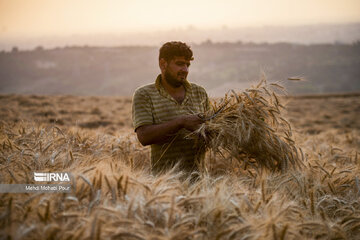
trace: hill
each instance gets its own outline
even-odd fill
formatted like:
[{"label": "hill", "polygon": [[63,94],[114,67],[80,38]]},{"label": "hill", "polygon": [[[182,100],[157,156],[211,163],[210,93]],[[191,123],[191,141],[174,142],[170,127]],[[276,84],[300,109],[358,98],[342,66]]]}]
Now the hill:
[{"label": "hill", "polygon": [[[283,81],[291,94],[341,92],[360,91],[360,43],[350,44],[328,44],[306,45],[283,43],[271,44],[239,43],[215,43],[208,41],[201,44],[192,46],[195,58],[190,69],[189,80],[203,85],[208,91],[211,96],[220,96],[230,89],[244,89],[259,78],[259,74],[262,70],[270,81]],[[96,95],[131,96],[134,90],[139,86],[153,81],[159,72],[157,60],[158,47],[70,47],[50,49],[44,49],[40,46],[31,51],[20,51],[15,48],[10,52],[0,52],[0,93]],[[306,81],[294,83],[286,81],[287,77],[302,76]]]}]

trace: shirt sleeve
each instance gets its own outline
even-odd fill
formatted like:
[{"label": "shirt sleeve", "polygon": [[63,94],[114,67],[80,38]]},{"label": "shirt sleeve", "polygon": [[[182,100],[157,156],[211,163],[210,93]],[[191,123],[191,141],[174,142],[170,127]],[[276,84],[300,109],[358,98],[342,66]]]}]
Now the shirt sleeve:
[{"label": "shirt sleeve", "polygon": [[153,118],[152,109],[152,105],[151,100],[149,96],[146,92],[141,89],[137,89],[134,94],[133,96],[132,107],[132,119],[135,132],[137,128],[144,125],[149,125],[154,123]]},{"label": "shirt sleeve", "polygon": [[205,95],[205,110],[208,111],[210,110],[210,101],[208,96],[205,90],[204,89]]},{"label": "shirt sleeve", "polygon": [[209,111],[210,109],[210,101],[206,91],[203,87],[199,87],[199,91],[201,102],[204,108],[204,112]]}]

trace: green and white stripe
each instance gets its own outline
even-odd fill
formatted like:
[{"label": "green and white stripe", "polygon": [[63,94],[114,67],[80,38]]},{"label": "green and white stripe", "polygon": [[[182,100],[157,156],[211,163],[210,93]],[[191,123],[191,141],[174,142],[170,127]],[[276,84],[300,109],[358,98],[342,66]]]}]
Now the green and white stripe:
[{"label": "green and white stripe", "polygon": [[[132,113],[133,125],[135,130],[140,126],[152,124],[159,124],[173,119],[181,115],[203,113],[209,109],[209,100],[205,89],[193,83],[186,82],[185,87],[186,92],[184,101],[180,104],[167,93],[161,84],[161,75],[159,75],[154,83],[140,87],[134,93],[132,105]],[[179,162],[181,167],[186,170],[193,169],[195,160],[199,160],[204,157],[204,152],[196,148],[194,140],[187,139],[186,136],[190,133],[186,130],[182,129],[174,136],[173,140],[165,144],[151,144],[151,158],[153,171],[157,172],[163,169],[168,168]]]}]

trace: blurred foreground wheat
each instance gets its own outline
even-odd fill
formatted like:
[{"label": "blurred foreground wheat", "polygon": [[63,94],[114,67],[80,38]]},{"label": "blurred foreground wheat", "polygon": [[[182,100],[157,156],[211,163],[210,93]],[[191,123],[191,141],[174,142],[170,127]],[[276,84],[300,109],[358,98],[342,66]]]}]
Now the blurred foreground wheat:
[{"label": "blurred foreground wheat", "polygon": [[[1,123],[0,128],[0,169],[1,183],[33,183],[32,172],[39,171],[71,172],[73,176],[73,192],[68,194],[36,194],[32,193],[14,194],[0,194],[0,239],[190,239],[358,239],[360,235],[360,208],[359,161],[353,145],[348,150],[333,148],[332,144],[336,143],[340,146],[347,146],[345,135],[329,132],[331,137],[326,135],[311,139],[298,137],[308,157],[301,171],[289,170],[284,173],[275,173],[243,171],[239,173],[229,171],[226,175],[215,177],[211,173],[202,175],[197,183],[191,184],[189,180],[180,181],[181,173],[169,172],[160,176],[149,175],[149,151],[139,146],[131,131],[128,136],[110,136],[99,132],[74,128],[67,129],[25,123],[13,124]],[[352,144],[360,143],[358,131],[352,135]],[[235,163],[227,162],[229,169],[234,169]],[[221,163],[222,157],[215,160]]]},{"label": "blurred foreground wheat", "polygon": [[[204,117],[209,118],[202,130],[205,143],[208,147],[217,146],[221,155],[209,154],[204,164],[208,171],[202,172],[200,178],[195,184],[183,179],[181,172],[172,171],[160,176],[151,176],[149,149],[140,146],[132,129],[115,132],[111,135],[106,134],[104,129],[73,127],[79,119],[83,120],[104,117],[105,112],[109,114],[106,121],[113,122],[113,127],[130,126],[129,120],[119,120],[119,116],[131,115],[130,101],[107,100],[106,104],[100,99],[84,98],[83,105],[79,99],[64,96],[54,99],[48,96],[43,99],[29,96],[8,96],[12,101],[6,105],[3,96],[0,114],[14,114],[15,118],[2,118],[0,125],[0,183],[34,183],[33,172],[70,172],[72,176],[72,193],[0,193],[0,239],[204,239],[360,239],[360,163],[358,153],[360,149],[360,132],[356,120],[350,113],[355,113],[359,105],[358,97],[334,100],[330,98],[317,102],[313,99],[302,99],[295,101],[297,115],[293,115],[299,122],[296,130],[291,133],[281,111],[281,98],[270,92],[278,87],[263,84],[242,93],[233,93]],[[267,157],[250,149],[262,149],[250,144],[251,138],[260,141],[269,141],[270,146],[262,146],[269,154],[270,163],[262,163]],[[291,153],[301,159],[302,169],[289,168],[285,171],[267,171],[286,169],[286,163],[292,167],[292,160],[282,163]],[[218,144],[216,136],[227,137],[226,133],[232,136],[227,141],[235,146],[226,150],[226,145]],[[313,127],[315,121],[308,115],[316,115],[320,108],[323,112],[318,115],[324,115],[323,122]],[[49,119],[37,113],[47,110],[40,106],[50,106],[54,113]],[[36,100],[37,108],[21,108],[17,101],[28,103]],[[102,111],[91,111],[90,115],[73,113],[94,106]],[[341,128],[342,119],[355,122],[346,128]],[[61,126],[53,124],[55,116],[67,123]],[[62,108],[55,104],[67,100],[68,104]],[[290,148],[278,146],[276,137]],[[240,112],[237,108],[242,102],[244,106]],[[103,111],[103,105],[114,107]],[[225,123],[227,127],[223,130],[218,126]],[[122,125],[117,125],[118,120],[127,122]],[[305,157],[301,157],[300,146]],[[325,104],[334,101],[338,104]],[[72,110],[70,105],[78,106]],[[239,115],[244,119],[242,125]],[[294,147],[299,151],[297,156]]]}]

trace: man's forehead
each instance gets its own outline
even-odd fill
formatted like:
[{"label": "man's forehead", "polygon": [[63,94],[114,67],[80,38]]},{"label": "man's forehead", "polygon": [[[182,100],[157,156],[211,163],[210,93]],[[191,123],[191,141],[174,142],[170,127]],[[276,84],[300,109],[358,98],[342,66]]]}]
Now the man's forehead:
[{"label": "man's forehead", "polygon": [[180,56],[175,56],[172,60],[172,61],[177,62],[184,62],[189,63],[190,61],[191,60],[184,58],[186,57]]}]

